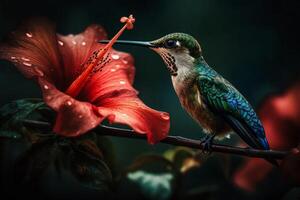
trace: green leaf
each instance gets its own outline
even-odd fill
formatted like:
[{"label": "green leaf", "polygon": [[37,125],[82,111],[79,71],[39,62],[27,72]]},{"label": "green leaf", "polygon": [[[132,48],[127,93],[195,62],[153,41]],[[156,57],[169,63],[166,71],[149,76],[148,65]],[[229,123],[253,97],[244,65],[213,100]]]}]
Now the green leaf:
[{"label": "green leaf", "polygon": [[23,134],[28,134],[22,123],[25,119],[45,120],[44,116],[46,112],[49,113],[49,116],[53,113],[44,103],[41,99],[20,99],[22,100],[17,100],[5,105],[0,108],[0,137],[15,139],[21,138],[25,135]]}]

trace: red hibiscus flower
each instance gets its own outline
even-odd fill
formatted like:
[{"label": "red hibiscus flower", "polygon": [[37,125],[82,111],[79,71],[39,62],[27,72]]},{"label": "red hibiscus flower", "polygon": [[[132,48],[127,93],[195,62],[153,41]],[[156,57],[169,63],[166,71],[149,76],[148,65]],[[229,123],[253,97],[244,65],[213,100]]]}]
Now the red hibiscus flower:
[{"label": "red hibiscus flower", "polygon": [[154,110],[148,107],[137,97],[138,93],[132,86],[134,78],[135,70],[133,63],[133,58],[127,53],[117,51],[111,48],[114,42],[126,28],[131,30],[134,19],[131,15],[129,18],[121,18],[121,22],[127,22],[120,31],[119,31],[109,44],[105,45],[97,43],[99,40],[106,39],[106,34],[103,28],[97,25],[90,25],[82,34],[63,36],[55,33],[55,29],[53,25],[46,20],[37,19],[32,20],[25,24],[18,30],[12,33],[11,39],[7,42],[0,45],[0,58],[9,60],[27,77],[37,80],[41,88],[43,94],[43,98],[47,105],[57,112],[57,116],[53,131],[58,134],[65,136],[77,136],[85,133],[95,127],[106,118],[112,123],[119,123],[128,125],[141,134],[147,134],[149,143],[154,143],[166,137],[169,130],[169,116],[167,113]]},{"label": "red hibiscus flower", "polygon": [[[283,94],[272,96],[266,99],[262,105],[259,111],[260,116],[265,129],[266,133],[271,149],[284,150],[290,150],[298,146],[300,142],[300,106],[299,102],[300,96],[300,84],[298,83],[291,87],[285,92]],[[256,184],[264,180],[273,167],[267,162],[262,159],[252,158],[247,160],[243,166],[236,172],[234,178],[234,182],[240,187],[246,190],[251,191],[255,189]],[[293,172],[298,174],[298,170]],[[287,168],[288,166],[284,167]]]}]

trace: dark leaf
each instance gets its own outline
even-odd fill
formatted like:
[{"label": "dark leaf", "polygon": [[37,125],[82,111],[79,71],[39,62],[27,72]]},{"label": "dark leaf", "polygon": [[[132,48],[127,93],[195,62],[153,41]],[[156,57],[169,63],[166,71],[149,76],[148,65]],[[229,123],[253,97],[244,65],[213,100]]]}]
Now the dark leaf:
[{"label": "dark leaf", "polygon": [[89,153],[79,150],[75,147],[74,146],[73,152],[71,156],[70,167],[72,173],[77,180],[84,185],[88,187],[90,187],[100,191],[109,191],[112,183],[112,177],[110,169],[108,167],[104,161],[100,158],[93,155]]},{"label": "dark leaf", "polygon": [[0,108],[0,137],[10,138],[13,139],[17,139],[23,137],[24,135],[28,136],[28,134],[38,133],[39,131],[33,131],[28,132],[27,129],[23,126],[22,122],[26,119],[45,120],[44,116],[46,112],[50,113],[53,113],[44,103],[41,99],[23,99],[15,101],[7,104]]},{"label": "dark leaf", "polygon": [[24,153],[18,158],[15,164],[15,179],[16,183],[36,183],[47,169],[50,165],[54,157],[54,141],[49,139],[35,143]]}]

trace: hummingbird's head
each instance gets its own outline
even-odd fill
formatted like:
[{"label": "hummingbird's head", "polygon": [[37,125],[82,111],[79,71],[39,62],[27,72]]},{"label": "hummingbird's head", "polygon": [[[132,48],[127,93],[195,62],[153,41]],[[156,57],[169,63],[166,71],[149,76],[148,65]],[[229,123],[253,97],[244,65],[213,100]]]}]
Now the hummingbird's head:
[{"label": "hummingbird's head", "polygon": [[[194,62],[197,58],[201,57],[201,52],[202,54],[201,48],[199,44],[195,38],[187,34],[183,33],[172,33],[157,39],[149,42],[135,41],[127,41],[121,40],[114,42],[117,44],[126,44],[140,46],[148,47],[156,52],[161,56],[165,63],[169,71],[172,76],[177,76],[178,70],[191,68],[194,66]],[[107,43],[109,40],[103,40],[99,43]]]},{"label": "hummingbird's head", "polygon": [[171,74],[171,75],[176,76],[178,71],[184,68],[190,68],[194,66],[194,61],[201,56],[201,48],[199,44],[195,38],[187,34],[183,33],[172,33],[149,43],[154,46],[150,47],[150,48],[159,54],[162,58]]}]

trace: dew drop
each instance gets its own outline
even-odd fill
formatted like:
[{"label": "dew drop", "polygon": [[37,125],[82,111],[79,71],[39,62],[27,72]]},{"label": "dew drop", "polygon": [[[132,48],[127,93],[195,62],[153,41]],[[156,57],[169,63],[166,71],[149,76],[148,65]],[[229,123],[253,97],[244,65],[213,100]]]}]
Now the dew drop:
[{"label": "dew drop", "polygon": [[85,46],[86,44],[87,43],[83,41],[81,44],[83,45],[81,46]]},{"label": "dew drop", "polygon": [[58,44],[61,46],[65,45],[64,44],[62,41],[58,40]]},{"label": "dew drop", "polygon": [[117,65],[114,66],[117,68],[117,69],[121,67],[118,63]]},{"label": "dew drop", "polygon": [[114,54],[110,57],[112,57],[112,59],[117,60],[121,57],[120,56],[116,54]]},{"label": "dew drop", "polygon": [[46,96],[47,101],[48,100],[51,100],[53,98],[50,96]]},{"label": "dew drop", "polygon": [[117,70],[114,68],[113,68],[109,71],[114,72]]},{"label": "dew drop", "polygon": [[44,89],[48,90],[50,88],[46,85],[44,85]]},{"label": "dew drop", "polygon": [[44,73],[37,67],[34,68],[38,75],[40,76],[44,76]]},{"label": "dew drop", "polygon": [[68,106],[71,106],[72,104],[73,103],[69,100],[66,102]]},{"label": "dew drop", "polygon": [[123,85],[127,83],[123,80],[122,79],[119,83]]},{"label": "dew drop", "polygon": [[124,59],[121,61],[125,64],[128,64],[128,61]]},{"label": "dew drop", "polygon": [[17,58],[15,56],[11,56],[11,59],[14,60]]},{"label": "dew drop", "polygon": [[77,117],[81,119],[81,118],[84,116],[80,115]]},{"label": "dew drop", "polygon": [[167,120],[171,119],[170,118],[168,114],[166,113],[161,113],[160,115],[162,119]]},{"label": "dew drop", "polygon": [[24,61],[30,61],[30,59],[24,57],[20,58]]},{"label": "dew drop", "polygon": [[32,66],[32,64],[27,62],[23,62],[23,65],[31,67],[29,66]]},{"label": "dew drop", "polygon": [[75,45],[78,43],[74,40],[72,40],[72,43]]},{"label": "dew drop", "polygon": [[27,37],[32,38],[33,35],[31,34],[33,33],[27,32],[26,35]]}]

